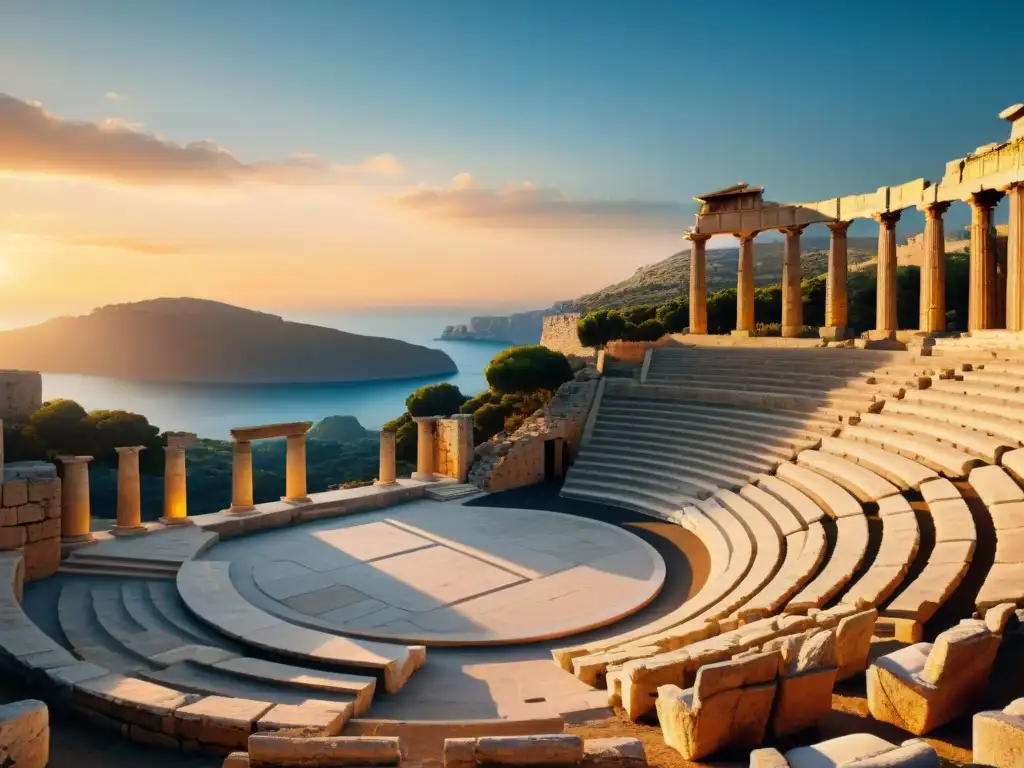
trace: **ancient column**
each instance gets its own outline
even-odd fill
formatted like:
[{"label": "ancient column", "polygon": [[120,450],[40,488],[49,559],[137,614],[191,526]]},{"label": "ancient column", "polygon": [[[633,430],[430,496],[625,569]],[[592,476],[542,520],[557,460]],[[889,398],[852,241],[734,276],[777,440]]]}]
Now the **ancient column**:
[{"label": "ancient column", "polygon": [[1006,286],[1006,328],[1013,331],[1024,331],[1024,183],[1016,183],[1008,188],[1009,220],[1007,244]]},{"label": "ancient column", "polygon": [[305,433],[286,436],[286,494],[281,500],[293,503],[307,503],[311,501],[307,493],[306,440]]},{"label": "ancient column", "polygon": [[737,327],[733,335],[749,336],[753,334],[755,327],[754,300],[754,251],[753,242],[757,232],[751,233],[739,233],[734,235],[740,239],[738,271],[737,280]]},{"label": "ancient column", "polygon": [[874,217],[880,226],[878,243],[877,266],[876,323],[875,335],[880,337],[893,336],[898,327],[897,302],[898,289],[897,278],[897,261],[896,224],[901,216],[901,211],[891,211],[879,214]]},{"label": "ancient column", "polygon": [[236,440],[234,446],[232,484],[232,503],[229,511],[238,514],[248,513],[254,510],[253,495],[252,445],[250,441]]},{"label": "ancient column", "polygon": [[381,430],[380,437],[379,474],[374,484],[383,486],[396,484],[396,432]]},{"label": "ancient column", "polygon": [[93,543],[95,540],[91,533],[90,499],[88,465],[93,456],[62,456],[58,458],[64,466],[61,487],[61,537],[62,551],[66,552],[77,547]]},{"label": "ancient column", "polygon": [[114,448],[118,455],[116,527],[111,532],[117,536],[132,535],[145,533],[147,529],[141,523],[141,504],[139,454],[145,446],[126,446]]},{"label": "ancient column", "polygon": [[802,331],[803,325],[800,255],[801,254],[800,239],[805,226],[793,226],[780,229],[786,235],[782,275],[782,337],[798,337]]},{"label": "ancient column", "polygon": [[927,333],[942,332],[946,330],[946,304],[945,300],[946,278],[945,242],[943,216],[950,206],[947,201],[930,205],[923,209],[925,216],[924,249],[924,259],[920,274],[920,330]]},{"label": "ancient column", "polygon": [[436,417],[412,417],[417,424],[417,469],[412,475],[412,479],[427,482],[435,481],[434,470],[434,434]]},{"label": "ancient column", "polygon": [[825,330],[821,335],[825,338],[840,339],[845,338],[848,318],[847,309],[847,276],[848,270],[847,247],[847,233],[852,221],[835,221],[825,224],[831,231],[826,284]]},{"label": "ancient column", "polygon": [[196,434],[180,433],[168,436],[168,443],[165,449],[164,494],[162,523],[166,525],[185,525],[193,523],[187,516],[186,448],[196,441]]},{"label": "ancient column", "polygon": [[969,203],[972,212],[969,272],[969,294],[968,331],[994,328],[996,323],[995,310],[996,271],[995,241],[992,235],[992,210],[1002,197],[1004,193],[994,190],[987,190],[970,195]]},{"label": "ancient column", "polygon": [[691,242],[691,253],[689,291],[689,334],[704,334],[708,333],[707,324],[707,292],[706,269],[706,244],[711,236],[707,234],[687,233],[684,237]]}]

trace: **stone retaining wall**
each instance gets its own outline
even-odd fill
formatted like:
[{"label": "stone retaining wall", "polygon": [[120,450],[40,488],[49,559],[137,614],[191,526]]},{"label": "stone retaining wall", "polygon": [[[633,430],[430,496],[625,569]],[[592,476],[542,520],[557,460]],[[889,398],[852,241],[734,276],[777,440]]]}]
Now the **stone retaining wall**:
[{"label": "stone retaining wall", "polygon": [[61,484],[52,466],[53,477],[35,477],[27,479],[10,479],[0,485],[0,550],[14,550],[22,552],[24,557],[26,581],[33,581],[53,575],[59,567],[61,554]]},{"label": "stone retaining wall", "polygon": [[581,345],[577,332],[577,325],[581,315],[576,312],[544,317],[540,344],[554,351],[560,352],[568,357],[575,357],[590,360],[594,359],[594,349]]},{"label": "stone retaining wall", "polygon": [[25,421],[42,405],[42,387],[41,376],[38,372],[9,370],[0,370],[0,419],[7,419],[13,422]]},{"label": "stone retaining wall", "polygon": [[578,372],[575,379],[562,385],[548,405],[536,412],[511,435],[502,433],[476,448],[477,459],[469,472],[469,481],[486,491],[495,492],[543,482],[545,478],[545,441],[555,441],[555,474],[562,475],[565,469],[562,465],[563,445],[568,445],[570,458],[577,454],[584,426],[600,379],[593,368],[586,368]]}]

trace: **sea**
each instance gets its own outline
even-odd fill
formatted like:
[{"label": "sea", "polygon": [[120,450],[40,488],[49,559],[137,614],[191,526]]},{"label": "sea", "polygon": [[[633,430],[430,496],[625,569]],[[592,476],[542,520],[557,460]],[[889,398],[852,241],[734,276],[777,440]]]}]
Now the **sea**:
[{"label": "sea", "polygon": [[231,428],[280,422],[316,421],[331,415],[354,415],[366,429],[376,429],[405,411],[405,398],[414,390],[429,383],[451,382],[469,397],[487,389],[484,370],[489,361],[509,344],[468,341],[436,341],[445,326],[467,322],[471,314],[488,314],[484,311],[439,309],[428,311],[388,310],[340,313],[309,313],[269,310],[291,321],[308,323],[366,335],[385,336],[445,351],[455,363],[459,372],[449,376],[347,384],[245,385],[211,385],[138,382],[81,375],[43,374],[43,399],[72,398],[87,410],[119,409],[142,414],[162,431],[190,431],[204,438],[227,439]]}]

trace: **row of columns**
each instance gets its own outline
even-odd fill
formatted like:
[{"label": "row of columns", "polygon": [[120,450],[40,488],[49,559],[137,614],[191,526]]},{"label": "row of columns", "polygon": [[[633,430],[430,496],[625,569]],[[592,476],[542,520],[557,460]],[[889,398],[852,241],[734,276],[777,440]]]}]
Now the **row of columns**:
[{"label": "row of columns", "polygon": [[[252,452],[252,440],[236,439],[234,444],[232,474],[232,502],[228,512],[237,515],[253,514],[256,510],[254,500]],[[311,501],[307,493],[306,448],[306,437],[303,433],[286,435],[286,484],[285,495],[281,497],[282,501],[294,504],[305,504]]]},{"label": "row of columns", "polygon": [[[973,194],[968,202],[972,211],[968,325],[970,331],[993,328],[1004,315],[1007,330],[1024,331],[1024,184],[1017,183],[1002,191],[987,190]],[[946,201],[923,207],[925,216],[924,261],[921,271],[920,330],[927,332],[946,331],[944,215],[951,205]],[[892,335],[898,328],[897,299],[898,290],[896,226],[903,212],[891,211],[874,216],[879,225],[875,334]],[[846,237],[851,221],[826,222],[830,232],[826,294],[825,327],[832,333],[844,331],[848,322],[847,299],[848,258]],[[806,225],[780,228],[785,236],[782,284],[782,336],[797,336],[803,327],[800,256],[800,237]],[[689,301],[691,334],[708,333],[706,244],[712,235],[690,232],[684,236],[691,242]],[[754,239],[757,232],[735,233],[740,242],[737,275],[737,335],[750,335],[755,330],[754,305]],[[992,234],[992,211],[1005,194],[1009,196],[1009,232],[1006,264],[997,269],[995,240]]]}]

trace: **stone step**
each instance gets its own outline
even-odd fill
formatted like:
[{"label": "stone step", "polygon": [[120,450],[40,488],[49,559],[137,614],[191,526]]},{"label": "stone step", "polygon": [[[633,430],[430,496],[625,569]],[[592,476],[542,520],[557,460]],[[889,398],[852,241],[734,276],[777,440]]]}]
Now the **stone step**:
[{"label": "stone step", "polygon": [[974,411],[1007,419],[1020,423],[1024,423],[1024,406],[1012,405],[994,401],[990,398],[979,396],[966,396],[960,393],[930,388],[926,390],[913,390],[906,393],[904,400],[912,402],[919,402],[927,405],[940,406],[969,411]]},{"label": "stone step", "polygon": [[236,651],[240,651],[240,646],[199,621],[188,611],[177,592],[176,584],[152,581],[143,585],[154,610],[173,626],[182,637],[192,642]]},{"label": "stone step", "polygon": [[964,478],[979,461],[977,457],[934,441],[920,438],[902,433],[860,425],[843,428],[842,438],[872,444],[903,456],[954,479]]},{"label": "stone step", "polygon": [[715,452],[716,459],[707,460],[707,440],[701,447],[682,444],[674,441],[664,444],[652,440],[647,443],[645,448],[630,446],[626,449],[592,440],[577,459],[576,465],[593,460],[620,460],[640,468],[646,467],[668,475],[690,470],[695,465],[708,465],[716,471],[740,477],[767,471],[778,463],[779,459],[771,456],[739,455]]},{"label": "stone step", "polygon": [[726,388],[747,388],[782,394],[806,394],[810,396],[831,397],[835,398],[840,394],[846,399],[872,399],[879,388],[860,379],[850,381],[838,378],[833,382],[824,381],[820,382],[801,380],[801,373],[792,373],[790,379],[775,379],[761,375],[753,368],[747,373],[731,373],[715,375],[704,370],[685,372],[651,371],[646,380],[647,384],[710,386],[722,386]]},{"label": "stone step", "polygon": [[912,415],[889,412],[888,407],[879,414],[863,414],[860,425],[931,438],[958,449],[991,463],[998,463],[1000,457],[1013,446],[1010,441],[998,439],[972,429]]},{"label": "stone step", "polygon": [[835,455],[816,450],[801,452],[797,458],[798,464],[816,472],[824,477],[829,478],[854,496],[860,503],[876,502],[881,499],[899,493],[899,489],[887,480],[869,469]]},{"label": "stone step", "polygon": [[[868,569],[843,595],[843,603],[854,604],[862,600],[873,606],[880,605],[889,598],[902,582],[917,554],[920,542],[920,533],[916,515],[902,496],[886,497],[885,502],[896,502],[880,506],[880,514],[882,525],[882,539],[878,550]],[[886,506],[891,507],[891,511],[881,509]]]},{"label": "stone step", "polygon": [[767,615],[773,614],[779,610],[814,577],[819,570],[826,553],[827,543],[824,529],[820,522],[810,524],[807,530],[799,530],[785,536],[786,544],[784,559],[779,569],[772,579],[758,592],[747,601],[741,610],[759,611]]},{"label": "stone step", "polygon": [[866,517],[862,514],[843,517],[836,520],[836,542],[830,557],[822,566],[817,575],[798,593],[789,601],[784,610],[788,613],[795,612],[803,613],[810,608],[820,608],[841,591],[859,569],[865,557],[869,541],[869,531]]},{"label": "stone step", "polygon": [[606,486],[611,485],[625,492],[639,494],[678,505],[683,497],[705,498],[711,495],[722,486],[721,482],[694,475],[678,476],[670,480],[659,482],[630,473],[626,470],[615,471],[615,464],[605,464],[581,467],[578,462],[568,473],[566,484],[584,482],[588,484],[601,483]]},{"label": "stone step", "polygon": [[922,483],[938,477],[937,472],[915,461],[873,444],[849,439],[845,437],[824,437],[820,450],[839,456],[865,467],[891,482],[902,490],[917,489]]},{"label": "stone step", "polygon": [[938,381],[932,386],[936,391],[953,393],[975,397],[981,397],[994,403],[1019,406],[1024,406],[1024,393],[1011,385],[1002,385],[989,382],[977,382],[964,378],[963,380],[949,379]]},{"label": "stone step", "polygon": [[727,388],[720,386],[697,386],[656,384],[652,385],[635,385],[629,388],[616,386],[613,390],[606,389],[606,393],[620,396],[637,387],[654,399],[670,399],[676,401],[693,401],[705,404],[787,412],[805,412],[831,410],[848,413],[863,408],[879,408],[881,400],[860,402],[828,397],[761,391],[752,391],[739,387]]},{"label": "stone step", "polygon": [[[121,599],[126,611],[136,623],[148,629],[175,636],[180,640],[181,645],[198,644],[216,647],[238,652],[240,647],[225,638],[203,628],[193,621],[189,620],[179,623],[175,622],[157,608],[150,593],[147,583],[139,581],[126,581],[121,584]],[[172,584],[160,585],[165,586],[173,589]],[[177,598],[176,591],[173,596]]]},{"label": "stone step", "polygon": [[58,617],[61,629],[75,654],[84,660],[117,673],[132,675],[138,671],[153,666],[121,647],[100,624],[96,616],[91,596],[91,583],[86,580],[74,579],[62,585],[58,603]]},{"label": "stone step", "polygon": [[120,585],[115,584],[93,586],[90,591],[90,597],[95,615],[98,623],[121,651],[136,658],[145,666],[151,664],[160,664],[153,658],[179,648],[184,644],[179,636],[141,626],[130,617],[122,601]]},{"label": "stone step", "polygon": [[1024,444],[1024,423],[1016,420],[936,403],[932,404],[905,399],[887,402],[882,414],[906,414],[970,429],[1000,439],[1005,439],[1016,445]]},{"label": "stone step", "polygon": [[58,570],[63,573],[93,576],[100,576],[120,578],[128,577],[152,579],[172,580],[176,577],[178,566],[162,566],[119,562],[73,561],[69,559],[64,561]]},{"label": "stone step", "polygon": [[574,498],[595,503],[621,507],[664,520],[672,520],[674,515],[680,514],[680,505],[670,500],[645,494],[624,491],[619,485],[613,483],[603,484],[583,479],[577,481],[568,477],[560,492],[560,496],[567,498]]},{"label": "stone step", "polygon": [[795,514],[791,508],[776,497],[755,485],[747,485],[739,490],[739,495],[758,508],[773,524],[780,534],[784,537],[798,531],[805,530],[805,523]]},{"label": "stone step", "polygon": [[820,505],[792,485],[777,477],[769,475],[760,475],[757,480],[758,487],[773,496],[788,507],[802,523],[806,527],[820,520],[827,515]]},{"label": "stone step", "polygon": [[732,593],[738,605],[731,610],[736,610],[748,601],[766,585],[781,566],[783,559],[783,540],[773,524],[761,510],[738,494],[730,491],[720,491],[713,498],[731,512],[735,518],[744,526],[754,547],[753,552],[754,557],[749,569]]},{"label": "stone step", "polygon": [[699,418],[726,424],[736,424],[748,428],[753,423],[766,429],[789,430],[793,432],[835,430],[839,428],[839,418],[819,412],[791,412],[709,404],[687,404],[677,401],[659,399],[643,400],[606,399],[601,403],[601,411],[618,409],[627,414],[641,415],[645,412],[674,417]]},{"label": "stone step", "polygon": [[840,518],[848,516],[863,516],[863,510],[859,502],[847,491],[837,483],[816,472],[793,463],[784,463],[777,468],[776,477],[792,486],[809,498],[832,518]]},{"label": "stone step", "polygon": [[[666,436],[672,434],[671,441],[657,446],[657,451],[670,450],[672,445],[691,446],[707,446],[711,439],[722,455],[739,458],[758,457],[774,457],[775,461],[787,460],[794,457],[799,450],[787,444],[794,441],[766,440],[759,440],[756,445],[751,445],[749,434],[742,438],[738,435],[724,434],[720,431],[689,430],[681,425],[673,434],[665,432]],[[607,446],[610,450],[626,451],[637,450],[650,444],[650,439],[646,433],[616,425],[612,427],[595,427],[586,447]],[[820,441],[820,437],[805,439],[803,448],[815,447]]]}]

